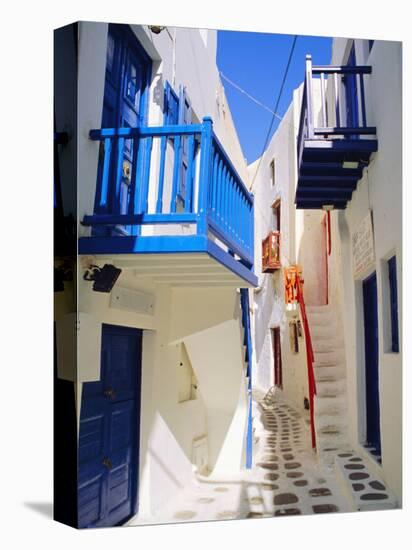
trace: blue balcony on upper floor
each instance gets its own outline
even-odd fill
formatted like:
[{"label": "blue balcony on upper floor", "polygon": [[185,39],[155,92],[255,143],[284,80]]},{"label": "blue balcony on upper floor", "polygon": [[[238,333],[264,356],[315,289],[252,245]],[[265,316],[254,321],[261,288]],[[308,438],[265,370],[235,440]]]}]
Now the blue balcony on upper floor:
[{"label": "blue balcony on upper floor", "polygon": [[[351,64],[344,66],[312,66],[311,56],[306,57],[306,70],[301,109],[297,147],[298,169],[298,180],[295,201],[297,209],[345,209],[359,180],[362,176],[363,168],[368,165],[372,153],[377,151],[376,127],[367,126],[364,77],[371,74],[372,70],[370,66],[358,66]],[[315,81],[320,88],[320,107],[319,120],[315,115],[313,86]]]},{"label": "blue balcony on upper floor", "polygon": [[169,283],[178,286],[225,286],[240,287],[257,286],[257,279],[253,271],[254,245],[254,210],[253,199],[213,131],[212,120],[206,117],[201,124],[195,124],[132,128],[104,128],[90,131],[90,139],[101,141],[94,213],[83,217],[82,224],[91,227],[91,235],[79,237],[79,254],[99,255],[109,259],[122,254],[121,262],[145,273],[155,282]]}]

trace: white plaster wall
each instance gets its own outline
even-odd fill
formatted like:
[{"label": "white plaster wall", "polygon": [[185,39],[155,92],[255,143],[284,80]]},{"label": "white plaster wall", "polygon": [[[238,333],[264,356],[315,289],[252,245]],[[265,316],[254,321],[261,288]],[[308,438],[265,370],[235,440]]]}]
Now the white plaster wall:
[{"label": "white plaster wall", "polygon": [[90,234],[90,228],[83,227],[80,222],[86,214],[93,214],[94,206],[97,172],[99,142],[90,140],[89,135],[90,129],[101,128],[103,102],[108,25],[104,23],[82,22],[78,25],[78,70],[77,91],[78,95],[77,116],[78,147],[77,152],[77,182],[78,204],[78,228],[79,236]]},{"label": "white plaster wall", "polygon": [[209,468],[215,473],[230,473],[240,469],[244,463],[243,448],[245,431],[247,424],[247,391],[243,368],[241,332],[238,319],[234,319],[197,333],[184,339],[186,348],[191,360],[207,410],[208,439],[209,453]]},{"label": "white plaster wall", "polygon": [[[266,391],[274,384],[274,362],[271,329],[279,325],[281,332],[281,343],[283,386],[282,394],[298,408],[303,408],[303,400],[307,393],[306,351],[303,337],[299,339],[299,353],[295,354],[290,350],[289,329],[290,318],[285,314],[283,268],[295,263],[301,232],[296,230],[296,212],[294,202],[296,179],[296,138],[299,120],[300,91],[296,90],[294,95],[294,99],[272,139],[261,160],[253,188],[255,196],[255,260],[256,272],[259,277],[259,288],[254,293],[254,300],[252,321],[254,348],[253,385]],[[281,257],[282,269],[271,274],[262,272],[262,241],[274,227],[274,218],[271,206],[277,198],[281,198]],[[271,187],[270,176],[270,163],[274,157],[276,169],[275,186]],[[249,181],[254,179],[259,160],[249,166]]]},{"label": "white plaster wall", "polygon": [[[180,85],[185,86],[192,105],[193,115],[192,122],[201,122],[204,116],[211,116],[214,123],[213,129],[227,152],[243,181],[248,184],[248,176],[246,164],[236,132],[216,64],[217,32],[212,30],[204,31],[197,29],[168,27],[158,35],[153,34],[146,26],[130,25],[133,31],[153,62],[148,105],[148,125],[163,125],[164,83],[168,80],[178,94]],[[94,205],[99,144],[88,138],[90,129],[100,127],[101,123],[104,89],[107,38],[108,24],[81,22],[79,26],[78,105],[78,139],[79,221],[84,215],[93,213]],[[154,212],[160,153],[160,139],[155,139],[153,145],[149,194],[149,211]],[[193,230],[187,226],[172,226],[144,226],[142,234],[184,234]],[[173,168],[171,147],[169,145],[166,163],[164,199],[165,212],[167,212]],[[79,225],[80,235],[90,235],[90,229]]]},{"label": "white plaster wall", "polygon": [[[79,270],[79,313],[95,321],[94,328],[106,323],[143,328],[142,390],[140,446],[140,499],[143,513],[153,511],[162,505],[192,478],[192,445],[194,439],[207,436],[209,448],[209,467],[228,471],[243,465],[246,421],[246,386],[242,353],[242,334],[239,319],[239,296],[234,289],[189,289],[173,290],[166,285],[157,287],[137,281],[129,271],[123,269],[118,285],[155,294],[155,312],[151,315],[110,307],[110,295],[91,291],[92,283],[83,280]],[[247,185],[247,170],[216,65],[216,32],[193,29],[169,28],[158,35],[152,34],[147,27],[133,25],[132,29],[153,61],[153,68],[149,96],[148,122],[152,125],[163,125],[163,90],[167,79],[178,93],[180,84],[186,86],[193,109],[193,123],[208,115],[213,116],[215,132]],[[79,26],[78,44],[79,52],[78,77],[78,189],[79,221],[94,208],[99,143],[89,140],[89,130],[101,127],[108,24],[81,22]],[[199,381],[198,399],[178,403],[179,366],[181,342],[191,340],[192,365]],[[80,357],[88,358],[82,373],[82,381],[94,380],[100,373],[98,331],[89,329],[88,349],[79,347]],[[159,147],[154,143],[152,162],[157,167]],[[153,212],[156,196],[152,189],[149,195],[150,208]],[[166,178],[170,178],[173,167],[169,153]],[[156,229],[149,227],[143,233],[166,232],[164,227]],[[79,225],[79,235],[90,235],[90,229]],[[191,228],[179,227],[168,231],[185,233]],[[79,415],[82,386],[80,382],[77,395]],[[150,175],[156,179],[157,168]],[[102,263],[97,256],[93,263]]]},{"label": "white plaster wall", "polygon": [[[361,279],[365,278],[376,269],[378,289],[379,361],[381,433],[382,447],[382,465],[381,474],[400,499],[402,492],[402,354],[388,352],[388,296],[386,262],[396,252],[397,260],[398,304],[400,344],[402,344],[402,209],[401,136],[402,123],[401,110],[401,43],[376,40],[369,56],[366,41],[355,40],[355,48],[358,64],[372,64],[372,73],[369,83],[365,81],[368,124],[377,126],[378,152],[374,154],[345,212],[333,215],[332,250],[336,250],[336,258],[331,257],[330,274],[330,299],[344,304],[343,317],[347,366],[349,433],[354,444],[362,442],[365,438],[363,312],[361,280],[354,281],[353,274],[351,238],[361,220],[372,208],[375,249],[375,267],[362,274]],[[343,64],[353,41],[340,39],[334,41],[332,64]]]},{"label": "white plaster wall", "polygon": [[[244,466],[244,440],[247,423],[247,394],[243,358],[242,331],[239,313],[239,294],[232,288],[173,289],[167,285],[155,286],[135,278],[132,271],[124,269],[117,284],[154,295],[154,315],[149,315],[110,307],[110,295],[92,291],[92,283],[79,278],[79,309],[81,318],[94,319],[93,328],[89,324],[83,339],[85,346],[78,345],[79,363],[83,365],[79,383],[77,413],[79,418],[82,383],[100,376],[100,344],[97,337],[101,332],[101,324],[106,323],[143,328],[140,448],[140,473],[139,492],[141,505],[140,514],[154,512],[173,496],[177,490],[190,482],[193,476],[192,453],[193,440],[203,437],[207,438],[209,468],[219,472],[231,472]],[[197,398],[189,401],[179,402],[179,375],[182,342],[185,343],[198,383]],[[98,265],[104,262],[97,257],[93,261]]]},{"label": "white plaster wall", "polygon": [[[145,363],[143,379],[146,394],[145,401],[145,408],[142,408],[142,426],[145,432],[147,451],[142,457],[149,480],[142,481],[150,486],[150,508],[152,512],[156,510],[175,494],[176,490],[187,484],[192,479],[192,440],[207,434],[206,410],[200,390],[196,400],[178,403],[179,383],[178,371],[181,355],[180,344],[170,344],[169,322],[172,316],[172,292],[169,286],[159,287],[156,297],[157,303],[156,324],[157,328],[153,337],[153,360]],[[146,397],[150,394],[150,400]]]}]

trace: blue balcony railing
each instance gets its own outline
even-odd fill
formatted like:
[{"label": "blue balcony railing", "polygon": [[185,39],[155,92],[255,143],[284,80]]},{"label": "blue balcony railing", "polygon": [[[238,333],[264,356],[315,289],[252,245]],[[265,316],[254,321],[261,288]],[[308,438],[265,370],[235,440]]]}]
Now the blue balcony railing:
[{"label": "blue balcony railing", "polygon": [[[253,199],[213,131],[212,120],[207,116],[201,124],[132,128],[107,128],[91,130],[89,138],[103,142],[99,173],[99,179],[96,214],[84,216],[83,225],[95,227],[120,228],[125,236],[139,236],[143,225],[162,227],[169,225],[190,224],[197,227],[193,234],[213,237],[225,245],[228,253],[249,269],[253,269]],[[137,160],[129,162],[129,172],[125,179],[125,163],[128,158]],[[160,239],[163,235],[159,228],[155,234]],[[152,155],[157,141],[157,156]],[[181,243],[190,236],[181,236]],[[164,231],[164,238],[168,238],[168,232]],[[184,190],[184,200],[180,199]]]},{"label": "blue balcony railing", "polygon": [[[298,134],[298,159],[301,159],[304,141],[318,138],[325,139],[348,137],[358,137],[362,135],[376,135],[376,127],[367,126],[364,77],[371,74],[372,70],[370,66],[358,66],[354,65],[338,66],[313,66],[311,56],[307,54],[306,59],[305,77]],[[321,106],[321,125],[315,125],[313,98],[313,79],[318,76],[320,80]],[[329,76],[331,93],[329,104],[327,98],[327,80]]]},{"label": "blue balcony railing", "polygon": [[[306,66],[297,142],[298,181],[295,200],[297,208],[317,209],[322,208],[332,208],[341,209],[345,208],[362,175],[363,168],[368,164],[371,154],[377,151],[376,127],[368,126],[364,79],[370,77],[373,69],[369,66],[346,65],[342,66],[312,66],[311,55],[306,56]],[[320,96],[319,111],[317,103],[314,99],[314,85]]]}]

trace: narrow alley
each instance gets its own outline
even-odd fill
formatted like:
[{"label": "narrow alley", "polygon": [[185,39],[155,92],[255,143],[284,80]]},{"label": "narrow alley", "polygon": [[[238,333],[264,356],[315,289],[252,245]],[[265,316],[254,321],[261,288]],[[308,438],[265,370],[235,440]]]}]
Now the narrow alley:
[{"label": "narrow alley", "polygon": [[373,502],[374,509],[383,501],[392,508],[393,504],[383,484],[366,471],[361,459],[350,452],[340,452],[335,458],[349,471],[354,480],[362,479],[363,483],[352,483],[352,495],[344,490],[351,485],[351,480],[340,479],[336,469],[319,461],[310,444],[309,415],[306,419],[280,397],[272,397],[272,389],[266,396],[259,394],[254,395],[255,423],[255,448],[254,465],[251,471],[244,471],[236,476],[222,478],[198,475],[196,482],[180,490],[174,499],[152,516],[134,517],[127,525],[133,525],[257,518],[353,511],[360,508],[352,498],[356,493],[369,495],[363,503]]},{"label": "narrow alley", "polygon": [[[84,21],[63,26],[55,31],[54,155],[54,281],[55,471],[55,519],[78,529],[402,509],[402,199],[401,148],[402,43],[380,40],[252,33],[211,29]],[[279,70],[279,110],[273,110],[271,129],[262,148],[254,118],[239,107],[225,74],[258,97],[269,88],[260,77]],[[276,54],[263,61],[270,44]],[[243,63],[253,53],[249,70]]]}]

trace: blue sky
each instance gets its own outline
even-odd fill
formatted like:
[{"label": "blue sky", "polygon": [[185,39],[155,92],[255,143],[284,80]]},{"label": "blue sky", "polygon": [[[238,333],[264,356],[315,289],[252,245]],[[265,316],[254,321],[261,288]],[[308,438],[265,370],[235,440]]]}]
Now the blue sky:
[{"label": "blue sky", "polygon": [[[268,107],[273,110],[277,99],[293,40],[293,35],[272,34],[231,31],[218,31],[217,65],[224,75]],[[271,113],[257,105],[223,79],[222,80],[244,154],[249,164],[260,156],[272,117]],[[303,81],[305,66],[305,55],[310,52],[314,64],[330,64],[332,39],[319,37],[298,36],[287,78],[277,112],[282,116],[286,111],[291,101],[293,90]],[[280,121],[276,117],[271,133],[275,131]]]}]

